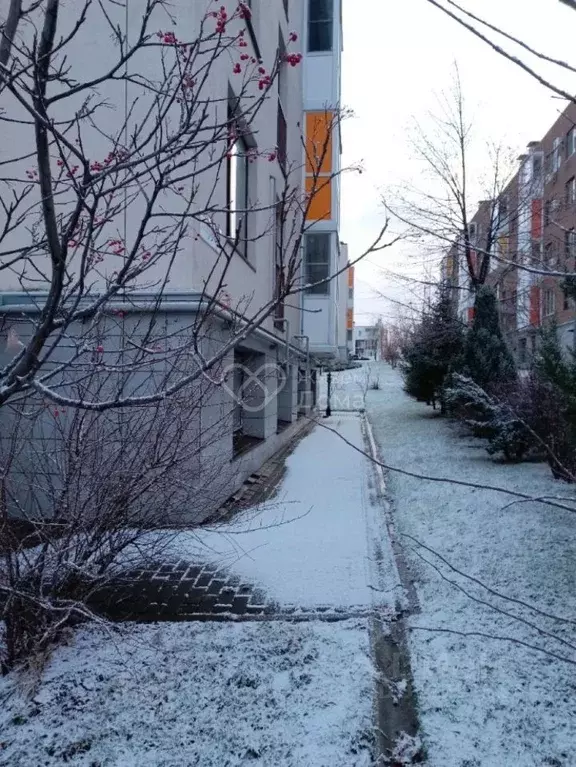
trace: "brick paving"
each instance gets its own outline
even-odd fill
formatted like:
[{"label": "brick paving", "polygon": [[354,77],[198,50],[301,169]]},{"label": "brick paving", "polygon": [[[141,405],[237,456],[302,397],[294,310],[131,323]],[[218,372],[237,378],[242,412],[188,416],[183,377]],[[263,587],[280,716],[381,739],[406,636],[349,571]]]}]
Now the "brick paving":
[{"label": "brick paving", "polygon": [[166,563],[126,573],[97,592],[91,602],[92,608],[113,620],[191,620],[210,615],[262,616],[274,612],[276,607],[266,596],[264,592],[252,584],[243,582],[240,578],[229,571],[207,564],[193,564],[183,561]]},{"label": "brick paving", "polygon": [[[159,621],[241,618],[261,618],[299,614],[305,620],[304,612],[296,606],[279,608],[256,584],[245,582],[231,571],[216,565],[181,561],[160,563],[126,573],[99,590],[91,601],[91,608],[112,620]],[[265,502],[273,497],[284,475],[286,459],[296,446],[313,429],[313,423],[308,423],[277,453],[244,483],[243,487],[204,524],[208,526],[226,521],[249,508]],[[342,611],[320,606],[313,609],[314,614],[329,617],[333,612],[337,619]]]}]

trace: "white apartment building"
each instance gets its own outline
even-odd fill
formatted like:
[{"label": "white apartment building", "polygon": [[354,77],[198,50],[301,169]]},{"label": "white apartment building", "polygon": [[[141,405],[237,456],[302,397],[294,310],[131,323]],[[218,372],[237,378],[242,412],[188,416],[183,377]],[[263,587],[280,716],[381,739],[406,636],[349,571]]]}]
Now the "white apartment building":
[{"label": "white apartment building", "polygon": [[[347,266],[347,247],[339,244],[340,204],[340,139],[338,120],[342,39],[341,0],[246,0],[248,11],[227,26],[228,34],[244,29],[241,47],[213,59],[207,79],[189,86],[200,89],[205,124],[222,124],[240,114],[233,131],[211,144],[226,160],[212,163],[209,147],[196,161],[204,169],[175,189],[163,189],[162,210],[170,209],[173,218],[195,208],[207,211],[175,245],[168,260],[155,259],[153,235],[148,242],[151,264],[128,295],[119,293],[105,308],[103,323],[113,322],[115,328],[106,342],[105,355],[121,355],[127,339],[136,337],[152,312],[174,338],[185,338],[201,315],[206,328],[206,348],[215,349],[273,299],[282,275],[278,242],[299,228],[297,209],[279,224],[275,214],[288,187],[310,194],[306,218],[308,227],[301,246],[302,281],[316,284],[280,306],[220,361],[225,380],[202,413],[201,436],[217,423],[228,425],[201,453],[197,471],[220,464],[222,486],[198,501],[200,515],[217,505],[303,426],[299,416],[310,411],[315,402],[314,356],[345,357],[352,327],[347,271],[332,280],[327,279]],[[58,103],[54,113],[60,121],[72,119],[75,110],[86,109],[81,138],[75,139],[89,158],[105,158],[110,149],[110,136],[121,131],[129,155],[147,117],[146,89],[159,80],[159,58],[173,52],[144,47],[122,67],[124,78],[100,80],[119,55],[112,31],[114,24],[131,40],[137,36],[142,24],[142,1],[126,0],[125,7],[110,5],[108,17],[94,3],[80,29],[65,46],[66,59],[76,81],[99,83],[88,90],[92,100],[106,104],[106,123],[95,126],[83,93]],[[9,363],[12,353],[8,339],[16,327],[20,339],[25,339],[43,306],[49,286],[48,256],[40,254],[35,262],[25,261],[20,268],[0,271],[0,364]],[[174,49],[173,39],[192,41],[203,25],[220,23],[220,8],[228,6],[228,17],[233,17],[239,3],[175,0],[169,10],[156,6],[147,28]],[[1,120],[0,163],[34,189],[34,125]],[[144,182],[136,182],[125,195],[133,195],[122,215],[106,223],[108,242],[120,241],[127,250],[137,234],[147,200]],[[269,73],[279,56],[279,74],[259,108],[246,122],[250,102],[238,104],[245,67],[255,60]],[[89,303],[118,272],[118,255],[106,253],[83,295],[71,291],[70,302]],[[71,4],[58,18],[58,35],[66,38],[78,20]],[[29,246],[26,227],[20,227],[3,243],[6,251]],[[0,108],[11,118],[25,114],[7,90],[0,94]],[[69,167],[70,151],[53,143],[50,151],[55,170]],[[243,395],[251,379],[262,385],[258,407],[246,406]],[[312,168],[318,142],[328,146],[319,174]],[[301,65],[285,60],[285,51],[303,52]],[[70,349],[58,347],[51,359],[64,363]],[[178,105],[173,103],[165,123],[178,119]],[[33,28],[28,24],[18,32],[25,41]],[[208,322],[201,312],[215,298]]]},{"label": "white apartment building", "polygon": [[382,329],[380,325],[372,326],[356,326],[354,329],[354,353],[360,358],[367,358],[376,360],[380,360],[381,346],[381,335]]},{"label": "white apartment building", "polygon": [[[346,245],[340,242],[341,134],[337,116],[341,100],[341,74],[343,39],[341,0],[307,0],[308,12],[305,34],[304,78],[303,93],[305,116],[307,156],[305,185],[308,192],[316,185],[317,192],[307,214],[309,224],[304,245],[304,260],[307,282],[315,282],[346,269],[348,262],[348,250]],[[347,357],[347,331],[353,328],[347,321],[348,297],[348,276],[344,270],[340,278],[332,283],[319,284],[304,293],[302,333],[309,337],[311,351],[318,357]],[[309,156],[321,157],[321,164],[316,178]]]}]

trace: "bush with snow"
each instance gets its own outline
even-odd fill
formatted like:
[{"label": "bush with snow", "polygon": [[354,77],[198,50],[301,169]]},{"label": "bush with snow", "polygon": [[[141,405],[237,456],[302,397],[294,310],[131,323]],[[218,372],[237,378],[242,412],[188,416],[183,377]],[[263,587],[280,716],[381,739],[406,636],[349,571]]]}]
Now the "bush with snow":
[{"label": "bush with snow", "polygon": [[481,387],[470,378],[459,374],[454,374],[445,392],[445,397],[448,409],[454,415],[465,422],[475,436],[488,440],[487,452],[491,455],[501,453],[507,461],[520,461],[536,447],[537,438],[526,422],[516,414],[507,402],[495,400]]}]

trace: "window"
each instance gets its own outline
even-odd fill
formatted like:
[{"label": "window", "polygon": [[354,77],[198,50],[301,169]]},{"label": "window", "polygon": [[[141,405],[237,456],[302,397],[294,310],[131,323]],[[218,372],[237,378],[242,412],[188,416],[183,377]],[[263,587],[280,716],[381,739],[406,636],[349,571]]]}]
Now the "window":
[{"label": "window", "polygon": [[349,329],[347,331],[347,341],[349,342],[353,340],[353,330]]},{"label": "window", "polygon": [[474,241],[477,235],[477,226],[475,222],[473,222],[469,224],[468,228],[469,240]]},{"label": "window", "polygon": [[277,115],[277,140],[278,160],[283,171],[286,172],[287,148],[287,124],[281,104],[280,100],[278,100]]},{"label": "window", "polygon": [[274,257],[275,261],[274,284],[274,297],[278,302],[275,309],[275,318],[279,327],[284,327],[285,307],[284,295],[285,291],[284,249],[283,234],[283,209],[282,202],[275,196],[275,182],[272,178],[275,203],[274,244]]},{"label": "window", "polygon": [[332,50],[333,44],[333,0],[309,0],[308,39],[308,52],[327,52]]},{"label": "window", "polygon": [[569,296],[565,289],[564,291],[563,289],[563,310],[565,310],[565,311],[569,309]]},{"label": "window", "polygon": [[287,64],[285,61],[286,49],[283,37],[279,31],[278,52],[279,67],[278,70],[278,93],[277,116],[277,154],[278,160],[283,171],[286,172],[287,145],[287,124],[285,116],[285,111],[288,107],[288,89]]},{"label": "window", "polygon": [[247,240],[248,228],[247,224],[249,200],[248,188],[249,172],[249,154],[245,141],[238,136],[229,150],[227,161],[227,235],[235,241],[237,250],[246,258],[247,252]]},{"label": "window", "polygon": [[315,233],[305,235],[305,284],[313,285],[306,290],[307,294],[324,295],[328,295],[329,291],[329,282],[324,282],[318,285],[313,284],[329,278],[330,274],[331,233]]},{"label": "window", "polygon": [[550,179],[550,178],[554,172],[554,156],[553,152],[546,155],[545,164],[545,179],[547,183]]},{"label": "window", "polygon": [[544,291],[543,312],[544,316],[549,316],[555,314],[555,294],[554,290],[548,289]]},{"label": "window", "polygon": [[350,287],[349,286],[348,292],[348,296],[349,300],[353,300],[354,296],[354,288]]},{"label": "window", "polygon": [[576,256],[576,233],[574,229],[570,229],[564,233],[565,239],[565,254],[567,258],[571,258]]},{"label": "window", "polygon": [[549,268],[550,268],[556,265],[556,247],[555,243],[551,242],[546,244],[545,251],[545,261],[544,265]]},{"label": "window", "polygon": [[549,198],[544,203],[544,226],[548,226],[551,220],[552,202]]},{"label": "window", "polygon": [[573,127],[568,133],[566,139],[566,157],[570,157],[572,155],[576,152],[576,128]]},{"label": "window", "polygon": [[244,0],[250,11],[245,18],[245,23],[254,48],[255,54],[257,59],[261,59],[261,55],[255,31],[258,27],[258,14],[259,10],[258,5],[259,5],[258,0]]},{"label": "window", "polygon": [[508,223],[509,212],[508,211],[508,202],[507,197],[502,197],[498,203],[498,229],[506,227]]},{"label": "window", "polygon": [[576,203],[576,178],[572,177],[566,184],[566,202],[568,205]]},{"label": "window", "polygon": [[532,155],[532,175],[534,184],[539,184],[541,180],[542,175],[543,157],[541,153]]},{"label": "window", "polygon": [[558,171],[561,165],[562,159],[562,150],[563,142],[562,138],[558,137],[559,138],[554,139],[553,162],[553,171]]}]

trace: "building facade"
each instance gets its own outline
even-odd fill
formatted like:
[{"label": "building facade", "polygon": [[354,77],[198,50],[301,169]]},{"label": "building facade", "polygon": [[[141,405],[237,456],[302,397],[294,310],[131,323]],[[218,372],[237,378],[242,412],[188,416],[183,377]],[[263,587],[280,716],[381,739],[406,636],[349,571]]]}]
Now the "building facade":
[{"label": "building facade", "polygon": [[378,324],[373,326],[356,326],[354,329],[354,343],[355,355],[359,358],[379,360],[381,352],[381,345],[382,326]]},{"label": "building facade", "polygon": [[[494,288],[498,301],[501,327],[511,350],[520,366],[528,366],[538,345],[539,333],[543,326],[554,324],[562,347],[567,351],[575,348],[575,331],[576,313],[573,301],[564,289],[565,276],[574,272],[576,264],[576,104],[570,104],[540,141],[531,141],[518,161],[518,170],[496,200],[481,202],[469,225],[469,239],[478,249],[473,253],[474,267],[486,252],[490,257],[490,266],[485,282]],[[459,237],[448,250],[442,263],[441,274],[443,282],[451,288],[455,307],[461,320],[468,325],[473,319],[473,293],[464,256],[463,237]]]},{"label": "building facade", "polygon": [[[194,515],[209,513],[303,425],[301,416],[315,407],[315,357],[343,358],[349,342],[347,248],[339,242],[341,149],[339,119],[342,26],[339,0],[253,0],[229,5],[226,32],[240,40],[229,55],[214,57],[206,81],[193,83],[207,124],[230,126],[222,132],[213,127],[210,141],[194,163],[204,166],[178,187],[163,189],[162,216],[168,208],[175,219],[187,210],[206,210],[175,245],[169,259],[155,259],[154,244],[149,245],[150,264],[141,278],[135,278],[129,295],[120,293],[105,305],[98,345],[112,368],[143,327],[165,327],[164,338],[185,340],[202,326],[201,355],[227,346],[232,329],[236,334],[279,295],[295,240],[300,284],[309,286],[280,304],[224,354],[218,365],[218,383],[201,413],[200,434],[219,426],[206,448],[200,446],[196,471],[218,464],[221,487],[202,497]],[[124,137],[123,153],[129,157],[146,120],[146,89],[138,90],[139,82],[156,82],[168,55],[179,56],[177,37],[189,41],[206,25],[226,23],[219,2],[206,10],[206,3],[177,1],[168,15],[157,5],[147,27],[166,48],[144,47],[125,67],[135,83],[120,87],[113,81],[99,86],[108,103],[106,129],[92,129],[89,119],[82,126],[82,147],[90,158],[106,157],[114,130]],[[119,57],[108,26],[114,22],[128,39],[134,39],[142,25],[141,4],[127,1],[125,10],[111,8],[112,19],[91,6],[86,20],[67,46],[66,57],[78,80],[98,82],[107,63]],[[10,336],[25,340],[36,323],[49,288],[49,270],[44,277],[37,263],[24,262],[21,270],[0,270],[1,365],[11,362]],[[34,127],[3,120],[0,160],[34,188],[30,159],[20,160],[34,144]],[[130,193],[131,206],[105,223],[105,241],[127,251],[137,234],[147,196],[142,182],[142,194]],[[71,295],[71,302],[90,303],[118,272],[118,253],[105,252],[85,294]],[[250,114],[251,91],[242,85],[249,62],[263,62],[260,89],[266,96],[255,113]],[[69,154],[54,144],[52,149],[54,168],[68,168]],[[77,21],[72,13],[60,16],[58,30],[65,38]],[[0,106],[10,117],[19,110],[6,90],[0,95]],[[9,250],[28,246],[22,229],[10,235]],[[287,210],[287,190],[305,203]],[[176,99],[165,125],[177,120],[180,107]],[[273,71],[277,61],[279,70],[269,90],[265,72]],[[64,366],[69,349],[61,348],[53,356]],[[301,218],[306,223],[303,239],[293,235],[301,230]],[[69,329],[80,334],[89,332],[76,324]],[[58,116],[68,118],[64,101]],[[32,27],[21,28],[23,42]],[[186,358],[185,366],[198,364]]]},{"label": "building facade", "polygon": [[326,278],[330,274],[341,274],[341,279],[333,280],[334,284],[324,282],[308,289],[304,292],[302,333],[309,336],[311,352],[319,358],[347,358],[347,324],[345,317],[348,301],[347,277],[348,249],[340,240],[341,136],[338,112],[341,100],[341,73],[343,40],[341,0],[307,0],[308,11],[304,37],[305,55],[303,60],[305,125],[306,139],[305,188],[313,198],[306,211],[307,231],[304,240],[304,265],[306,283],[313,283]]}]

